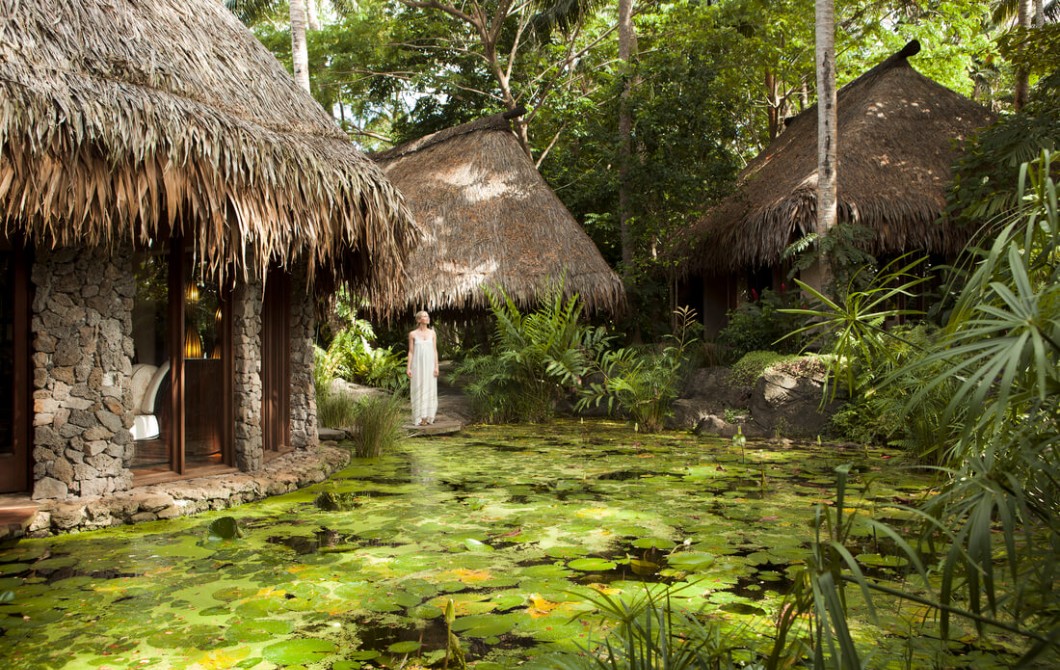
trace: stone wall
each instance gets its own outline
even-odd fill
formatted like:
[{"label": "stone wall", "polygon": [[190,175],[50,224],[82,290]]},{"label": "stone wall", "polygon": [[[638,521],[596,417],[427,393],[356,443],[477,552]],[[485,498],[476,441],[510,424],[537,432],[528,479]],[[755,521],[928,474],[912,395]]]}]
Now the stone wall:
[{"label": "stone wall", "polygon": [[272,460],[259,472],[217,475],[139,487],[105,496],[63,501],[44,501],[21,533],[0,526],[0,540],[24,534],[36,537],[89,530],[111,526],[180,517],[211,510],[218,510],[276,495],[280,495],[323,480],[349,462],[350,450],[326,443],[316,448],[291,452]]},{"label": "stone wall", "polygon": [[290,352],[290,399],[291,443],[296,448],[314,447],[318,441],[315,390],[313,378],[314,362],[315,302],[312,290],[306,287],[306,269],[300,264],[292,273],[290,288],[291,315],[290,326],[291,347]]},{"label": "stone wall", "polygon": [[35,289],[31,327],[33,340],[34,457],[33,498],[59,498],[102,495],[130,488],[132,475],[125,465],[132,456],[132,413],[127,411],[133,349],[131,316],[136,283],[128,268],[132,267],[132,251],[116,251],[40,248],[31,274]]},{"label": "stone wall", "polygon": [[245,472],[258,471],[263,465],[264,453],[263,449],[262,412],[263,392],[261,376],[261,322],[263,287],[261,279],[251,279],[242,284],[233,292],[233,364],[235,376],[233,385],[234,395],[234,450],[237,468]]},{"label": "stone wall", "polygon": [[[32,273],[35,292],[32,316],[34,405],[34,499],[104,496],[131,488],[132,472],[127,468],[133,457],[131,379],[133,354],[132,317],[136,287],[132,250],[39,249]],[[262,412],[262,279],[251,278],[234,290],[232,311],[235,466],[243,472],[256,472],[264,467]],[[302,449],[318,445],[315,397],[313,381],[314,302],[303,267],[293,271],[291,279],[290,431],[292,446]]]}]

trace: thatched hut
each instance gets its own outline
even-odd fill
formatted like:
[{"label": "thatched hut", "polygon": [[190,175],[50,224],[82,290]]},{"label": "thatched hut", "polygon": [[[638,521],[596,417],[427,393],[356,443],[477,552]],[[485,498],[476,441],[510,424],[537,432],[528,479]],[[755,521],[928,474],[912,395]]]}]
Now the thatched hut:
[{"label": "thatched hut", "polygon": [[[838,221],[860,223],[874,233],[866,251],[880,257],[918,249],[945,257],[958,252],[967,240],[967,232],[944,220],[946,190],[959,142],[994,119],[989,110],[918,73],[907,60],[921,50],[915,41],[839,90],[837,103],[838,157]],[[703,312],[715,329],[727,309],[733,307],[740,287],[762,288],[778,276],[784,250],[793,242],[816,228],[817,114],[815,105],[794,118],[783,132],[739,174],[735,191],[695,223],[681,239],[684,272],[704,280]]]},{"label": "thatched hut", "polygon": [[0,18],[0,283],[0,365],[4,367],[0,412],[0,491],[29,490],[37,499],[89,496],[127,489],[136,481],[232,469],[256,471],[270,455],[317,441],[312,375],[313,288],[348,282],[383,308],[400,300],[404,257],[415,241],[415,229],[399,195],[375,164],[357,152],[326,112],[301,90],[265,48],[216,0],[24,0],[4,3]]},{"label": "thatched hut", "polygon": [[409,259],[407,294],[408,303],[412,308],[459,311],[487,306],[486,289],[499,286],[519,305],[533,304],[553,282],[564,279],[566,291],[579,293],[588,310],[613,311],[624,303],[624,291],[619,276],[609,267],[590,238],[543,179],[512,133],[508,114],[499,114],[454,127],[373,155],[395,186],[401,190],[426,238]]}]

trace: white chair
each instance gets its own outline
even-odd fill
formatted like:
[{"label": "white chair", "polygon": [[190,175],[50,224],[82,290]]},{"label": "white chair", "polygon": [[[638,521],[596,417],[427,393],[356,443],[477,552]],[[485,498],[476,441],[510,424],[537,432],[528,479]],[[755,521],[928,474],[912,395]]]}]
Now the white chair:
[{"label": "white chair", "polygon": [[134,421],[131,431],[134,440],[143,440],[159,438],[160,432],[160,423],[155,411],[158,395],[166,376],[170,369],[170,363],[167,361],[160,366],[156,366],[148,364],[134,364],[130,383],[134,416]]}]

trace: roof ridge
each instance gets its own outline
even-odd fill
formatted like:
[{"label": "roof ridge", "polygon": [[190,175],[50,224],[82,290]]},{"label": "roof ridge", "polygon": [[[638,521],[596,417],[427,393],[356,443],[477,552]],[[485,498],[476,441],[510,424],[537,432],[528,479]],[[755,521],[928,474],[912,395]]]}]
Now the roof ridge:
[{"label": "roof ridge", "polygon": [[438,145],[456,137],[476,132],[490,130],[511,131],[510,120],[526,113],[526,107],[520,106],[515,109],[480,118],[460,125],[450,127],[401,144],[385,151],[368,154],[368,157],[376,161],[390,161]]}]

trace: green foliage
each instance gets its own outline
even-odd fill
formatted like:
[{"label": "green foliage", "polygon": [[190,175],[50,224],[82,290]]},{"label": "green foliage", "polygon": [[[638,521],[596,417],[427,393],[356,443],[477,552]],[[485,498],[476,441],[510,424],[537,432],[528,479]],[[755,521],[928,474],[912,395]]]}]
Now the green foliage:
[{"label": "green foliage", "polygon": [[[858,584],[868,603],[870,591],[906,599],[937,613],[943,646],[950,640],[955,619],[973,624],[981,635],[998,630],[1025,640],[1026,653],[1016,667],[1046,667],[1060,655],[1060,617],[1055,598],[1056,566],[1060,557],[1060,463],[1057,456],[1060,443],[1060,217],[1049,152],[1044,152],[1037,161],[1023,167],[1016,199],[1020,208],[988,247],[970,249],[973,264],[943,330],[923,353],[897,369],[884,380],[908,391],[907,409],[945,399],[938,439],[951,438],[941,453],[943,482],[938,493],[914,512],[924,526],[920,544],[914,547],[890,526],[873,521],[874,532],[888,535],[920,578],[915,585],[881,583],[865,576],[850,557],[843,528],[845,470],[840,475],[834,526],[829,512],[818,512],[818,526],[840,530],[816,542],[808,579],[814,598],[801,600],[803,609],[814,616],[818,633],[815,667],[823,667],[826,649],[833,667],[859,667],[860,662],[847,625],[843,583]],[[920,557],[938,558],[932,580]]]},{"label": "green foliage", "polygon": [[856,361],[849,366],[858,371],[855,387],[860,390],[831,417],[831,430],[833,434],[848,440],[865,444],[887,444],[909,450],[925,460],[938,460],[940,446],[950,442],[958,429],[962,417],[945,418],[945,408],[953,393],[955,380],[951,379],[939,384],[912,405],[908,402],[914,394],[935,380],[941,371],[940,365],[925,366],[915,365],[935,343],[937,329],[927,325],[893,327],[890,331],[894,336],[884,339],[881,344],[888,350],[871,361]]},{"label": "green foliage", "polygon": [[1051,175],[1052,154],[1044,151],[1039,159],[1023,167],[1017,199],[1021,207],[987,248],[971,250],[973,269],[955,303],[938,344],[919,365],[943,365],[946,371],[914,395],[912,402],[919,402],[932,387],[951,377],[959,382],[945,411],[949,418],[967,412],[964,431],[955,445],[952,456],[958,460],[974,453],[983,454],[986,444],[1016,449],[1018,424],[1031,423],[1055,431],[1060,394],[1060,226],[1058,222],[1056,187]]},{"label": "green foliage", "polygon": [[1031,59],[1053,53],[1052,70],[1040,80],[1033,90],[1027,105],[1020,112],[1002,118],[995,124],[981,131],[964,145],[962,153],[954,166],[948,209],[949,216],[970,226],[977,226],[998,216],[1011,213],[1018,203],[1012,185],[1017,182],[1021,165],[1036,158],[1042,150],[1057,151],[1060,145],[1060,63],[1055,62],[1058,50],[1045,48],[1037,39],[1060,43],[1060,24],[1034,29],[1034,41],[1023,46]]},{"label": "green foliage", "polygon": [[570,393],[578,386],[589,364],[613,339],[603,328],[583,325],[580,321],[582,307],[577,294],[564,299],[562,283],[556,283],[549,291],[535,311],[524,314],[502,289],[487,292],[494,324],[491,354],[467,357],[454,368],[454,379],[467,381],[464,390],[489,422],[541,421],[550,418],[554,413],[557,401]]},{"label": "green foliage", "polygon": [[734,385],[746,387],[752,387],[766,370],[780,362],[796,360],[798,356],[783,354],[772,351],[751,351],[741,357],[730,369],[730,382]]},{"label": "green foliage", "polygon": [[904,256],[883,267],[861,291],[853,288],[861,282],[855,274],[846,288],[834,300],[796,279],[799,287],[816,302],[811,308],[783,308],[783,313],[800,316],[809,323],[791,332],[790,337],[813,335],[806,347],[815,347],[828,354],[826,378],[832,400],[836,398],[841,387],[849,394],[854,395],[861,391],[857,381],[864,379],[859,373],[863,367],[873,368],[893,351],[888,345],[888,340],[901,338],[884,328],[887,322],[904,316],[917,315],[917,311],[895,307],[900,297],[913,297],[912,289],[928,281],[926,277],[917,275],[915,271],[925,260],[921,258],[910,261],[908,256]]},{"label": "green foliage", "polygon": [[797,306],[799,298],[795,292],[776,292],[765,288],[757,300],[744,302],[728,313],[728,324],[717,334],[716,343],[728,349],[727,354],[731,360],[736,360],[753,351],[774,350],[783,353],[796,353],[800,347],[800,339],[784,337],[797,328],[801,321],[783,310]]},{"label": "green foliage", "polygon": [[378,457],[398,444],[405,436],[404,424],[407,419],[406,406],[395,396],[368,395],[357,402],[355,408],[354,430],[352,439],[356,456],[360,458],[371,458]]},{"label": "green foliage", "polygon": [[825,234],[809,233],[785,248],[783,258],[792,261],[791,278],[825,259],[831,279],[825,291],[830,295],[840,296],[849,291],[864,290],[872,282],[873,274],[871,270],[876,264],[876,259],[863,249],[875,239],[875,233],[866,226],[841,221]]},{"label": "green foliage", "polygon": [[687,586],[657,588],[646,585],[641,595],[625,599],[613,596],[601,591],[593,591],[582,596],[615,626],[600,648],[580,655],[567,654],[554,660],[556,667],[566,670],[724,670],[753,667],[735,661],[733,652],[738,648],[737,636],[718,625],[703,621],[694,613],[675,606],[671,596]]},{"label": "green foliage", "polygon": [[583,389],[576,408],[583,409],[590,406],[599,406],[606,398],[609,411],[614,411],[616,406],[636,422],[639,428],[647,432],[656,432],[664,427],[665,419],[672,414],[672,406],[679,394],[690,363],[690,348],[697,342],[701,326],[694,311],[686,307],[675,310],[676,324],[674,332],[664,338],[664,348],[657,352],[626,348],[603,352],[589,371],[591,377],[599,376],[602,381],[592,381]]},{"label": "green foliage", "polygon": [[341,378],[345,380],[394,392],[403,391],[409,383],[405,374],[406,364],[406,354],[389,347],[374,347],[375,333],[370,322],[360,318],[340,301],[338,311],[339,316],[345,323],[345,327],[333,337],[326,350],[317,352],[316,364],[319,368],[314,372],[323,379]]}]

